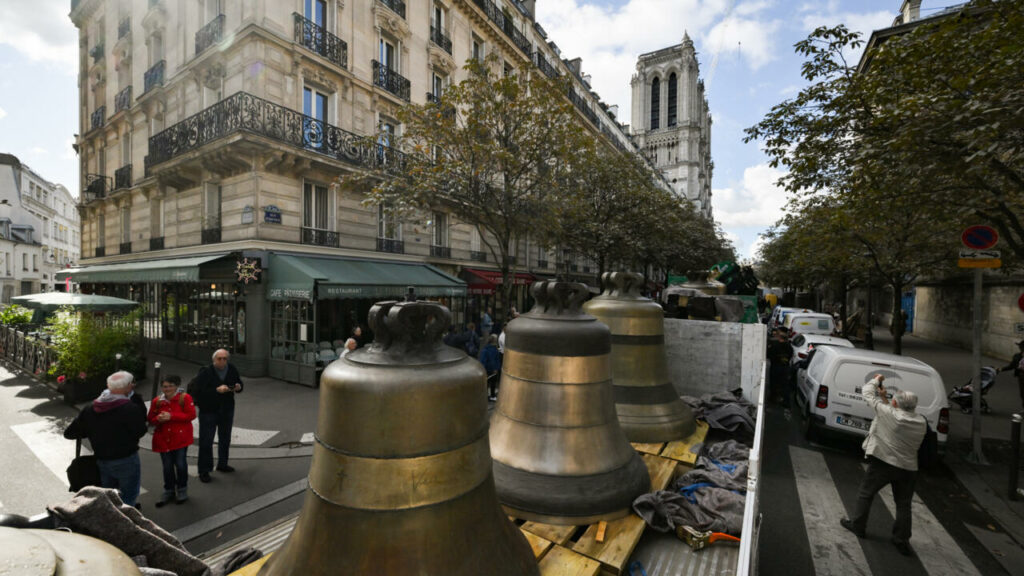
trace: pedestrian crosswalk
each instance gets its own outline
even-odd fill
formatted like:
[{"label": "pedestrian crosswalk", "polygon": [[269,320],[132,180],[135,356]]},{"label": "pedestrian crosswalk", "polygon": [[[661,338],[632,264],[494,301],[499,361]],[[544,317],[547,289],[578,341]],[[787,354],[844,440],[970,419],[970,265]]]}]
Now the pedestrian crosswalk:
[{"label": "pedestrian crosswalk", "polygon": [[[862,541],[839,525],[839,520],[848,514],[828,467],[825,457],[821,452],[797,446],[790,446],[789,451],[816,576],[868,576],[893,573],[889,571],[872,571],[864,550],[865,545],[871,546],[871,540]],[[958,544],[916,493],[912,502],[913,531],[911,545],[917,558],[929,576],[982,576]],[[891,488],[886,487],[878,495],[891,516],[895,517],[895,506]],[[887,542],[886,534],[876,540]]]}]

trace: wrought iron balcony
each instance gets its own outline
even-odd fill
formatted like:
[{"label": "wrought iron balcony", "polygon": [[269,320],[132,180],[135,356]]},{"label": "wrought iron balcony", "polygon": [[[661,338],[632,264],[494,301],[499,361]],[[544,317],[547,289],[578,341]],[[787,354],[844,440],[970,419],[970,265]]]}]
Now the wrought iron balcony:
[{"label": "wrought iron balcony", "polygon": [[91,128],[94,129],[101,127],[105,122],[105,105],[104,105],[97,108],[91,115]]},{"label": "wrought iron balcony", "polygon": [[573,263],[569,265],[570,271],[575,272],[577,272],[579,268],[579,267],[577,264]]},{"label": "wrought iron balcony", "polygon": [[150,238],[149,243],[149,248],[151,251],[156,250],[160,250],[164,249],[164,237],[162,236],[160,237]]},{"label": "wrought iron balcony", "polygon": [[403,0],[380,0],[381,3],[388,8],[402,17],[403,19],[406,18],[406,6]]},{"label": "wrought iron balcony", "polygon": [[203,221],[203,226],[201,234],[201,243],[206,244],[221,243],[221,224],[220,215],[216,216],[207,216]]},{"label": "wrought iron balcony", "polygon": [[482,251],[472,251],[472,249],[469,253],[471,260],[482,262],[487,262],[487,253]]},{"label": "wrought iron balcony", "polygon": [[372,60],[374,84],[386,90],[407,101],[410,99],[410,81],[376,60]]},{"label": "wrought iron balcony", "polygon": [[430,254],[432,257],[450,259],[451,257],[451,247],[445,246],[431,245],[430,250]]},{"label": "wrought iron balcony", "polygon": [[452,55],[452,43],[450,37],[440,28],[431,25],[430,32],[430,40],[439,46],[448,53]]},{"label": "wrought iron balcony", "polygon": [[549,62],[542,53],[538,51],[533,54],[533,60],[538,69],[549,78],[554,79],[560,75],[556,67]]},{"label": "wrought iron balcony", "polygon": [[104,257],[105,255],[105,246],[99,246],[95,248],[95,256],[98,257]]},{"label": "wrought iron balcony", "polygon": [[509,37],[515,46],[528,56],[531,54],[531,47],[529,39],[521,32],[515,28],[512,18],[507,18],[504,12],[494,4],[493,0],[473,0],[473,3],[477,5],[493,23]]},{"label": "wrought iron balcony", "polygon": [[211,46],[220,42],[223,38],[225,19],[225,14],[220,14],[197,32],[195,36],[195,55],[197,56]]},{"label": "wrought iron balcony", "polygon": [[503,30],[517,48],[526,55],[531,56],[532,48],[529,38],[516,28],[515,27],[512,20],[506,17]]},{"label": "wrought iron balcony", "polygon": [[209,143],[232,134],[243,132],[268,138],[352,164],[391,172],[403,170],[405,162],[404,153],[378,143],[372,138],[355,134],[244,92],[238,92],[149,138],[149,164],[151,168],[178,156],[196,150]]},{"label": "wrought iron balcony", "polygon": [[105,197],[107,192],[111,187],[111,183],[109,177],[96,174],[86,174],[84,201],[86,202]]},{"label": "wrought iron balcony", "polygon": [[377,251],[384,252],[402,254],[404,253],[404,241],[396,239],[381,238],[377,237]]},{"label": "wrought iron balcony", "polygon": [[89,52],[89,54],[93,59],[93,63],[96,63],[104,57],[104,43],[100,42],[93,47]]},{"label": "wrought iron balcony", "polygon": [[347,68],[347,43],[314,22],[297,13],[293,13],[295,41],[304,47],[322,56],[342,68]]},{"label": "wrought iron balcony", "polygon": [[440,97],[431,92],[426,92],[426,99],[427,103],[440,105],[442,117],[450,119],[455,115],[455,106],[443,104]]},{"label": "wrought iron balcony", "polygon": [[127,110],[131,106],[132,92],[132,86],[128,86],[119,92],[115,97],[115,114],[123,110]]},{"label": "wrought iron balcony", "polygon": [[164,85],[164,76],[166,61],[164,60],[160,60],[147,70],[144,74],[144,92],[148,92],[153,88]]},{"label": "wrought iron balcony", "polygon": [[129,34],[131,30],[131,22],[130,17],[126,17],[119,22],[118,27],[118,39],[123,38]]},{"label": "wrought iron balcony", "polygon": [[567,89],[567,95],[569,99],[576,107],[586,117],[596,126],[602,126],[597,115],[589,106],[585,98],[577,94],[570,85]]},{"label": "wrought iron balcony", "polygon": [[301,243],[315,245],[333,247],[339,247],[340,243],[339,233],[334,231],[306,227],[302,227],[301,232]]},{"label": "wrought iron balcony", "polygon": [[132,184],[132,164],[128,164],[115,171],[114,182],[114,189],[130,188]]},{"label": "wrought iron balcony", "polygon": [[544,269],[548,268],[548,264],[549,264],[547,260],[538,260],[537,263],[537,267],[540,268],[544,268]]},{"label": "wrought iron balcony", "polygon": [[119,250],[119,254],[130,254],[132,250],[132,244],[129,240],[129,242],[124,242],[120,243]]}]

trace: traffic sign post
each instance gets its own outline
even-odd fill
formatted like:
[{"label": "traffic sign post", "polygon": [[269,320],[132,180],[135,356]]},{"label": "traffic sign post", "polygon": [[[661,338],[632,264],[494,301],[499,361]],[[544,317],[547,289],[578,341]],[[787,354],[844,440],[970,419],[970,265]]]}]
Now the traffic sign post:
[{"label": "traffic sign post", "polygon": [[1001,254],[999,250],[981,249],[961,249],[959,253],[958,267],[963,268],[1001,268]]},{"label": "traffic sign post", "polygon": [[[961,241],[966,250],[960,250],[958,266],[962,268],[973,268],[973,325],[972,372],[976,383],[981,383],[982,290],[983,268],[997,268],[1001,266],[1000,252],[992,249],[998,242],[999,236],[995,229],[989,226],[978,225],[969,227],[961,233]],[[967,455],[967,460],[980,465],[989,464],[982,450],[981,425],[981,396],[982,386],[974,385],[972,396],[972,451]]]},{"label": "traffic sign post", "polygon": [[989,226],[979,225],[971,226],[964,230],[961,236],[961,242],[966,248],[978,250],[986,250],[995,246],[998,242],[999,236],[997,231],[993,228]]}]

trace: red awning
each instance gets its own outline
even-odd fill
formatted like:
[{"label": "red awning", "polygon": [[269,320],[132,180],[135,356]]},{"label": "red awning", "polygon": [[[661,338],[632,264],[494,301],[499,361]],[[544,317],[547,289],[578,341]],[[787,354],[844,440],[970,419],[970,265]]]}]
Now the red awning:
[{"label": "red awning", "polygon": [[[471,295],[490,295],[494,294],[498,286],[503,285],[503,278],[500,271],[466,268],[464,271],[464,278],[467,282],[467,292]],[[536,277],[532,274],[521,272],[514,273],[513,281],[514,285],[529,285],[536,281]]]}]

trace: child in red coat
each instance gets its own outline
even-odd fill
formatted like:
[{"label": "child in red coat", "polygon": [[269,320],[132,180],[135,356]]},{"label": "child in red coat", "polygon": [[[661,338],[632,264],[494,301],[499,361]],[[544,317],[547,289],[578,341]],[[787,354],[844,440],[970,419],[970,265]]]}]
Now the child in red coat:
[{"label": "child in red coat", "polygon": [[193,428],[192,421],[196,416],[196,410],[191,397],[180,387],[181,379],[176,375],[168,375],[161,383],[162,394],[152,400],[147,420],[156,427],[153,434],[152,449],[161,455],[164,481],[164,491],[161,499],[155,506],[159,508],[174,500],[180,505],[187,500],[187,447],[193,443]]}]

